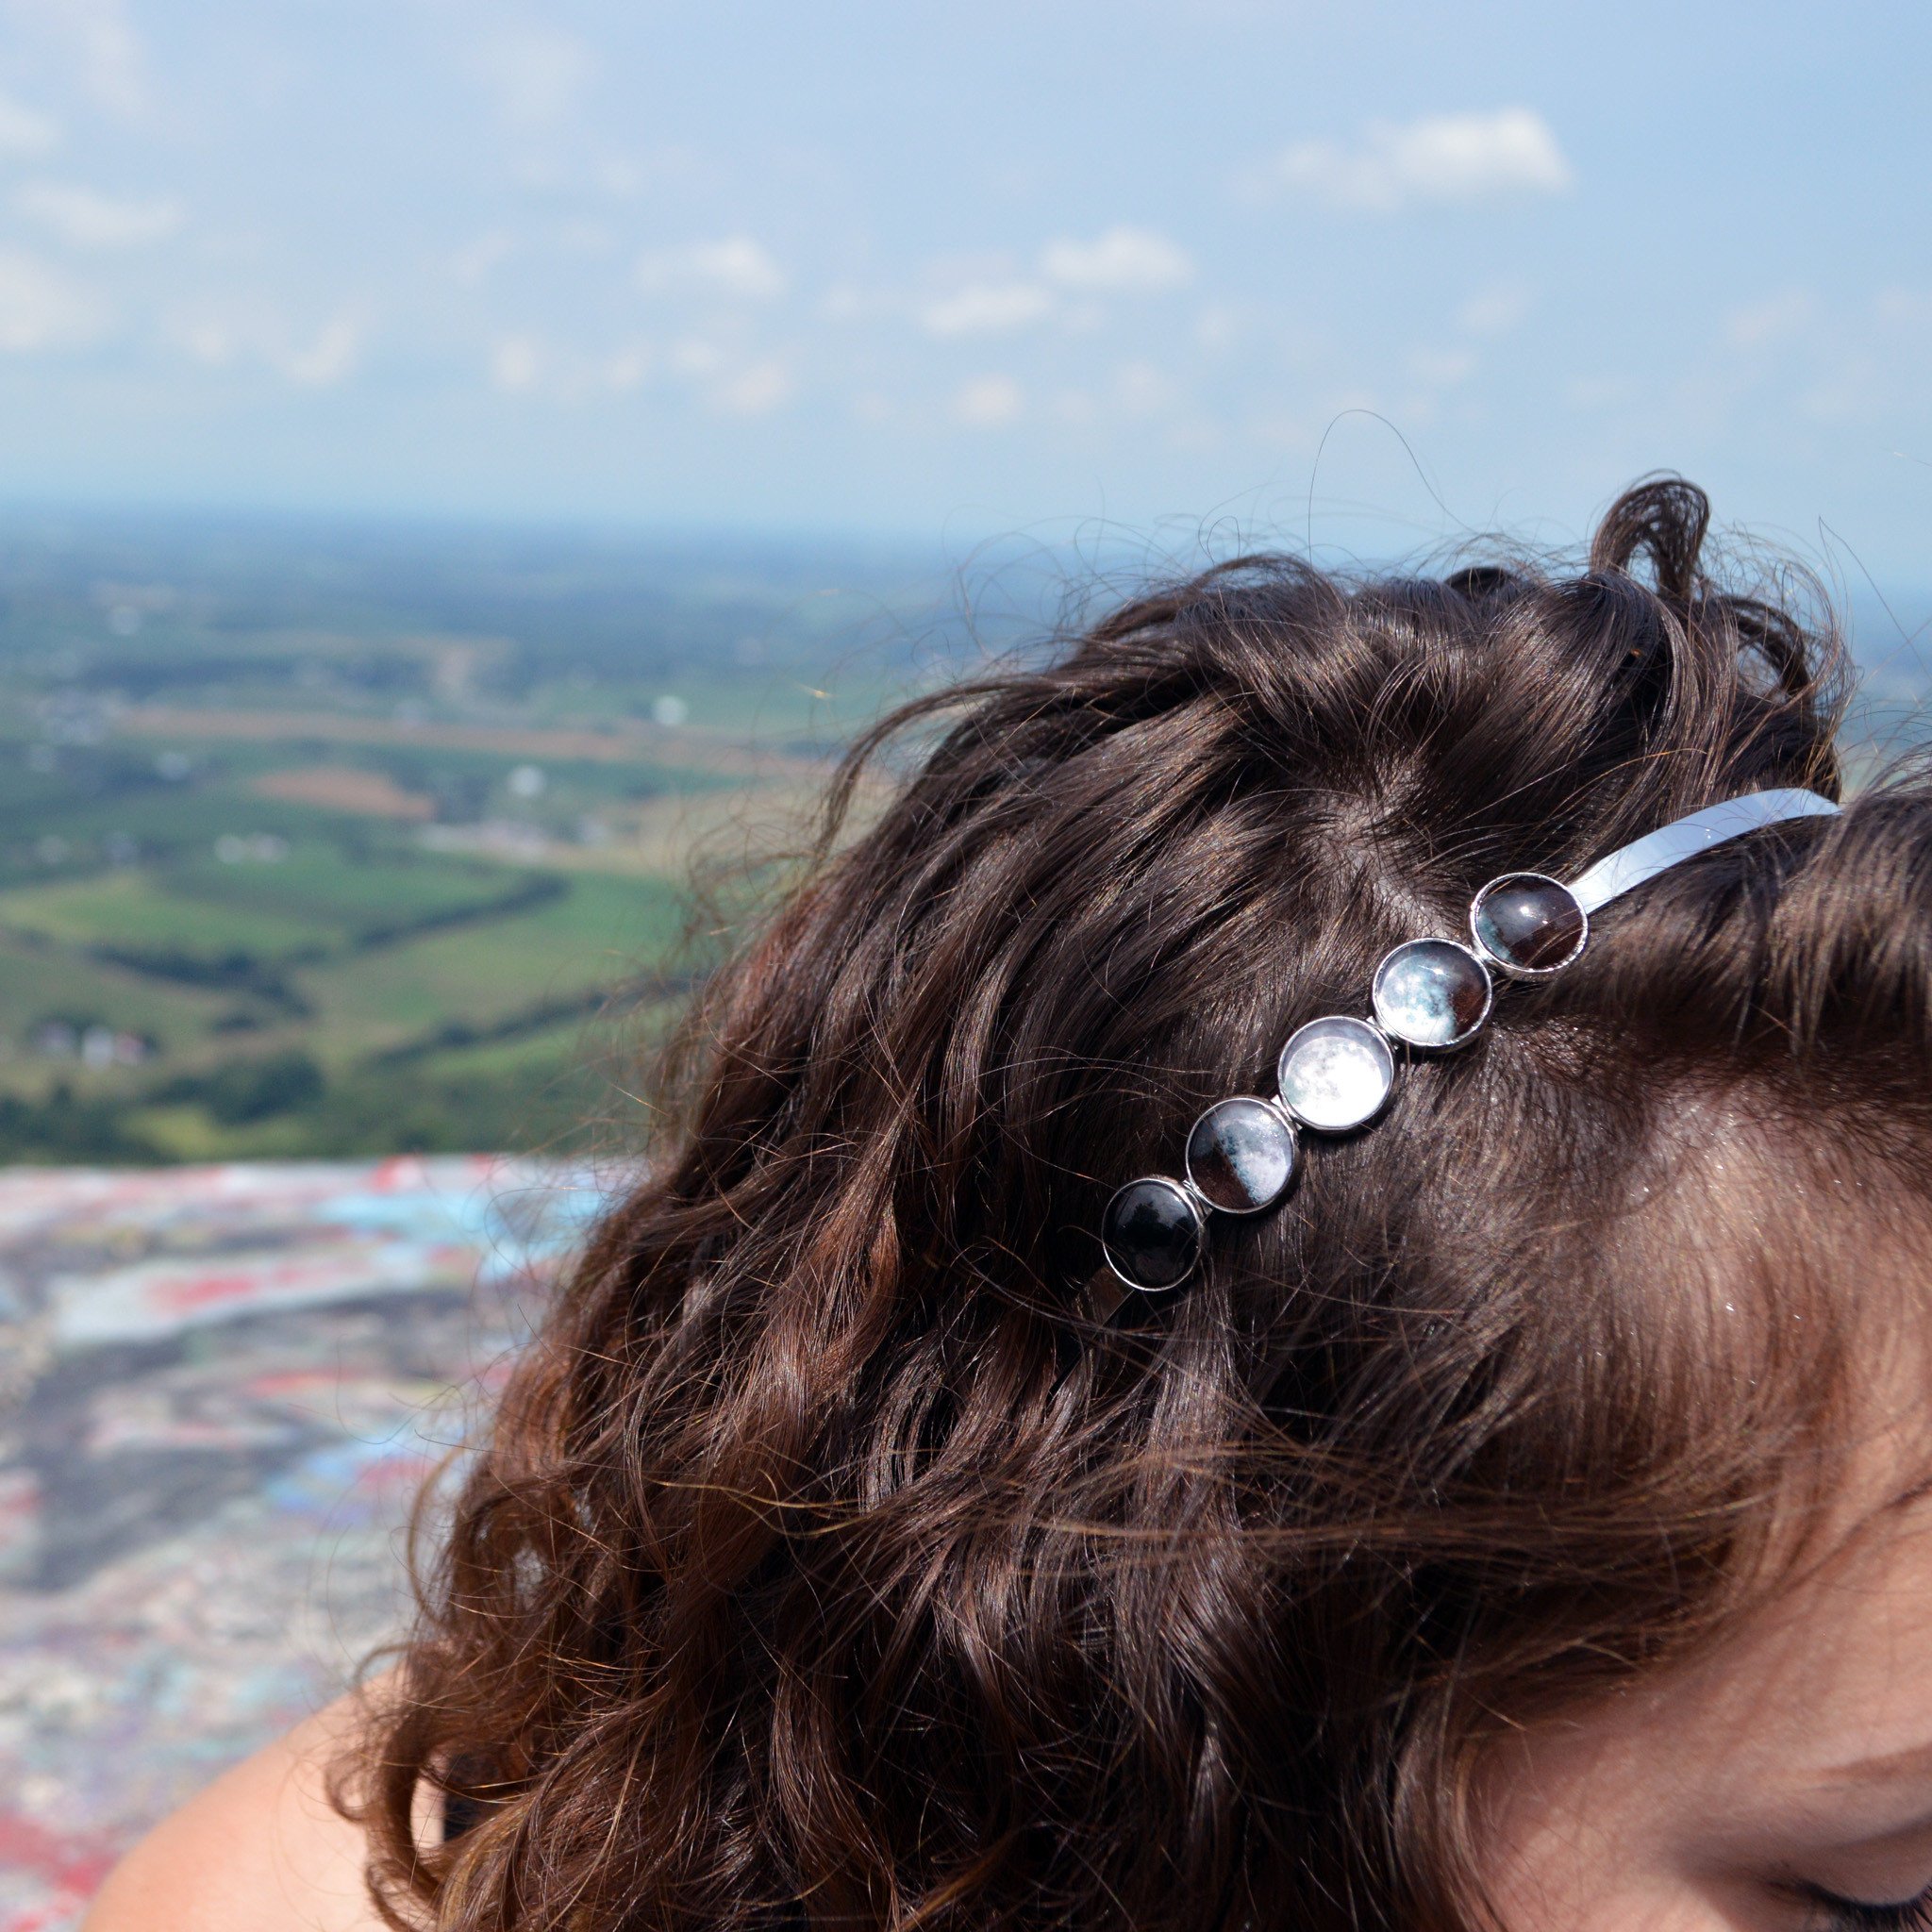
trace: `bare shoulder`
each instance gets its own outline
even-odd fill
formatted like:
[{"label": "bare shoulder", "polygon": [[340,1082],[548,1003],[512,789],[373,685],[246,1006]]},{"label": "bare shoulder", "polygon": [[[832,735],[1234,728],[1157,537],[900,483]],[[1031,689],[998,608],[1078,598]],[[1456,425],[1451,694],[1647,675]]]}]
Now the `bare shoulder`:
[{"label": "bare shoulder", "polygon": [[376,1687],[358,1697],[344,1698],[221,1777],[138,1844],[108,1878],[81,1932],[381,1932],[382,1923],[368,1901],[361,1874],[367,1848],[362,1831],[333,1810],[326,1792],[327,1767],[364,1722]]}]

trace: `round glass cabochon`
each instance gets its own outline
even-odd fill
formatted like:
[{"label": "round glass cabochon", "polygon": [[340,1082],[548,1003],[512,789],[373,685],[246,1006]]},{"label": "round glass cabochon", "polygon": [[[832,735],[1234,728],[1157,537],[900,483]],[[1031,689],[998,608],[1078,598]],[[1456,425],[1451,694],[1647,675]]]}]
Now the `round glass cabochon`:
[{"label": "round glass cabochon", "polygon": [[1214,1208],[1235,1214],[1257,1212],[1273,1205],[1288,1188],[1295,1169],[1297,1151],[1295,1130],[1277,1109],[1259,1098],[1241,1096],[1224,1100],[1208,1108],[1195,1122],[1187,1141],[1186,1158],[1188,1177],[1195,1189]]},{"label": "round glass cabochon", "polygon": [[1314,1020],[1294,1032],[1282,1051],[1277,1072],[1281,1099],[1298,1120],[1316,1129],[1339,1133],[1363,1124],[1374,1117],[1386,1102],[1393,1086],[1394,1063],[1387,1040],[1367,1022],[1350,1017],[1333,1016]]},{"label": "round glass cabochon", "polygon": [[1146,1292],[1175,1287],[1190,1274],[1199,1260],[1205,1236],[1205,1221],[1201,1211],[1181,1185],[1164,1177],[1148,1177],[1126,1183],[1111,1196],[1102,1216],[1101,1232],[1105,1255],[1115,1274],[1129,1286]]},{"label": "round glass cabochon", "polygon": [[1391,950],[1376,969],[1372,996],[1375,1019],[1386,1033],[1410,1046],[1424,1049],[1457,1047],[1474,1037],[1488,1017],[1492,998],[1491,981],[1480,959],[1470,949],[1455,941],[1432,939],[1409,941]]},{"label": "round glass cabochon", "polygon": [[1535,976],[1555,973],[1570,963],[1580,954],[1588,936],[1588,918],[1573,892],[1559,882],[1541,874],[1524,873],[1504,875],[1487,884],[1476,896],[1471,910],[1472,932],[1480,950],[1507,974]]}]

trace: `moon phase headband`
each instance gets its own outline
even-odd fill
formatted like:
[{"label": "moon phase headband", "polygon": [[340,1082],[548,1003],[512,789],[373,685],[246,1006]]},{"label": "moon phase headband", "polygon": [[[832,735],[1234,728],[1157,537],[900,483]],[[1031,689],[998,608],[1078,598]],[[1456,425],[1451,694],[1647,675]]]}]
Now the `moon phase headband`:
[{"label": "moon phase headband", "polygon": [[1427,1055],[1463,1048],[1480,1033],[1491,1011],[1495,977],[1543,980],[1573,965],[1589,944],[1591,914],[1683,861],[1742,834],[1795,819],[1837,814],[1838,805],[1807,790],[1785,789],[1750,793],[1699,810],[1648,834],[1595,863],[1570,884],[1532,872],[1508,873],[1481,887],[1469,908],[1471,941],[1426,937],[1397,945],[1376,966],[1371,987],[1372,1018],[1332,1015],[1312,1019],[1291,1035],[1278,1058],[1276,1097],[1235,1096],[1213,1103],[1195,1121],[1187,1138],[1183,1181],[1158,1175],[1130,1180],[1113,1194],[1103,1212],[1101,1233],[1107,1263],[1126,1287],[1151,1293],[1176,1288],[1193,1273],[1205,1250],[1210,1213],[1251,1215],[1273,1208],[1285,1194],[1299,1168],[1301,1133],[1341,1134],[1365,1126],[1383,1110],[1395,1086],[1398,1049]]}]

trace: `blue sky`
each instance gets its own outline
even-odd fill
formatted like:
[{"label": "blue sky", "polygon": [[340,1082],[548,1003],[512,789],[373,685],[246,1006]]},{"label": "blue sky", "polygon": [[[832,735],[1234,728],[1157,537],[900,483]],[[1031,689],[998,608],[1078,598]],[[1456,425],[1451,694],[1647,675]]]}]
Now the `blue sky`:
[{"label": "blue sky", "polygon": [[1723,516],[1885,581],[1925,584],[1932,502],[1932,11],[1911,5],[1278,5],[1260,0],[0,0],[0,493],[15,498],[284,506],[875,530],[957,541],[986,531],[1242,530],[1384,551],[1495,525],[1561,542],[1630,476],[1669,465],[1707,484]]}]

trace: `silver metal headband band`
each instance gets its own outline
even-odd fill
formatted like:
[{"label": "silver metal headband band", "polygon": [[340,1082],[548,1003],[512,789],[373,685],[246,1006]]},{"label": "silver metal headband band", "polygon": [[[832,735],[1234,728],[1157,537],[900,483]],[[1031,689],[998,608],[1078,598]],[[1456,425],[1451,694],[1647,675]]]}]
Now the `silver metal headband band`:
[{"label": "silver metal headband band", "polygon": [[1284,1196],[1299,1166],[1301,1132],[1343,1133],[1366,1125],[1381,1112],[1394,1089],[1397,1047],[1426,1054],[1459,1049],[1479,1035],[1491,1011],[1495,978],[1545,979],[1573,964],[1589,942],[1591,915],[1679,863],[1745,833],[1800,818],[1838,814],[1838,805],[1807,790],[1781,789],[1745,794],[1686,815],[1599,860],[1568,885],[1541,874],[1512,872],[1484,885],[1470,905],[1471,944],[1438,937],[1407,941],[1384,956],[1372,977],[1372,1020],[1336,1014],[1312,1020],[1294,1031],[1278,1058],[1276,1097],[1236,1096],[1214,1103],[1195,1121],[1187,1140],[1183,1180],[1155,1174],[1128,1182],[1112,1194],[1102,1216],[1101,1240],[1109,1269],[1129,1289],[1155,1293],[1181,1286],[1201,1261],[1211,1212],[1243,1215],[1265,1211]]}]

